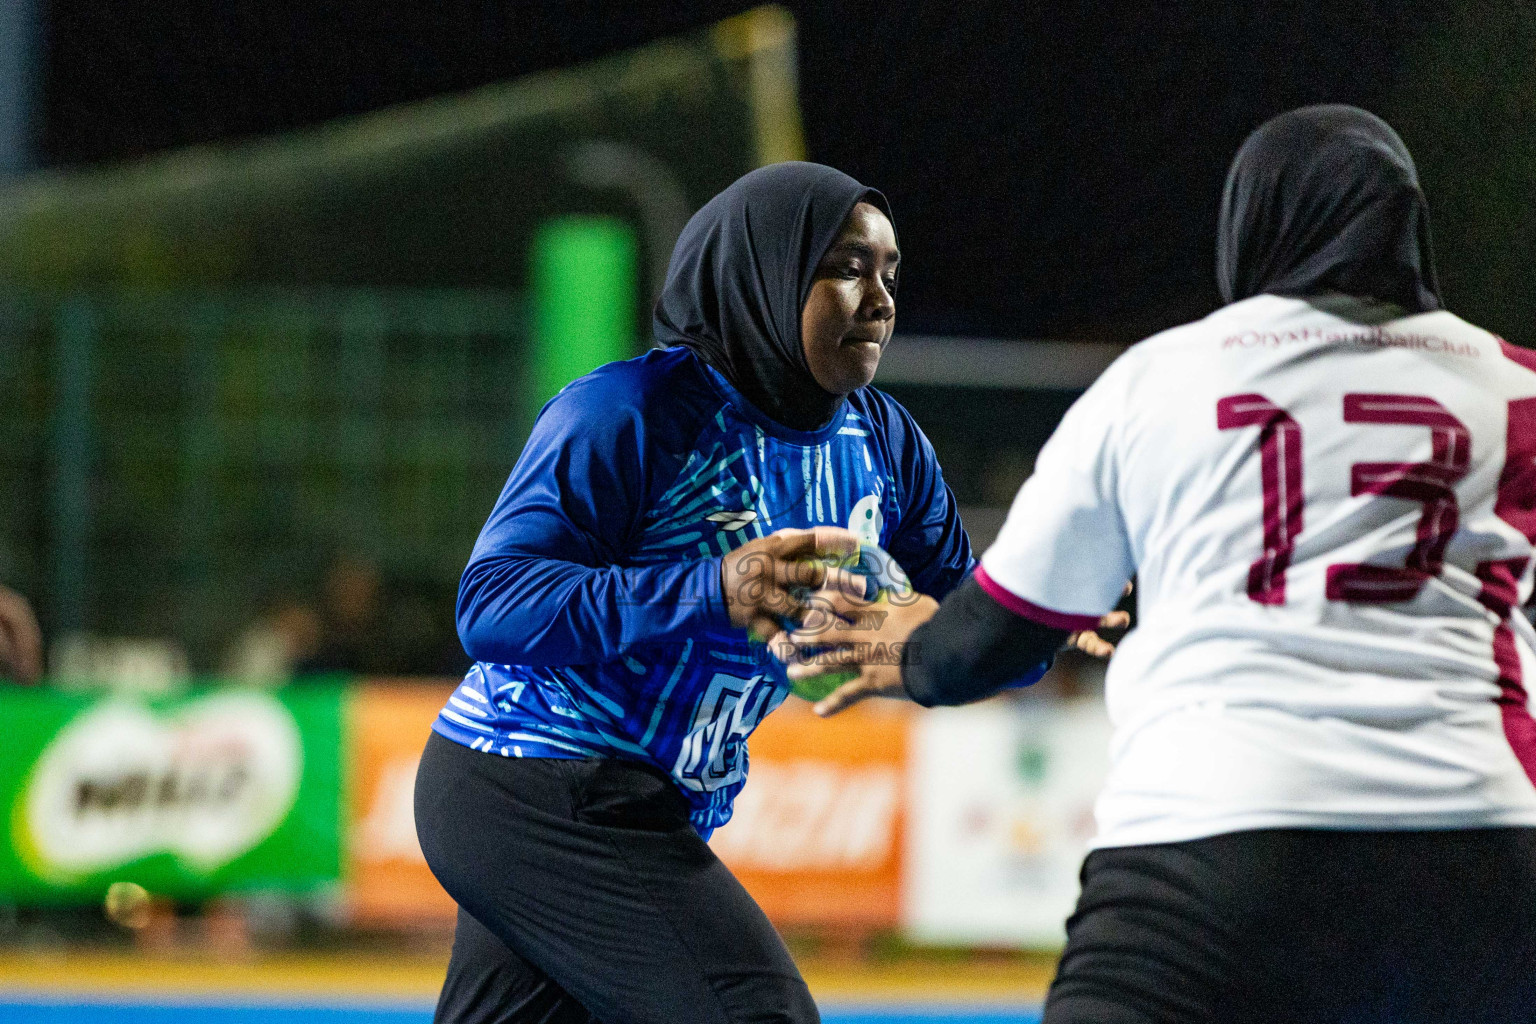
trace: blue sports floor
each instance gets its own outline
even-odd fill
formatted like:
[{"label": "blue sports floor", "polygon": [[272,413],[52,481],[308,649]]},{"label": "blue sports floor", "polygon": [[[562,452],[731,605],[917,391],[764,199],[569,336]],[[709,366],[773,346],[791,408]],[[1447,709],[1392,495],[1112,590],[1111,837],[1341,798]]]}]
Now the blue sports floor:
[{"label": "blue sports floor", "polygon": [[[76,1002],[53,996],[33,998],[0,994],[0,1020],[8,1024],[431,1024],[431,1007],[419,1004],[390,1004],[312,1005],[299,1003],[243,1004],[210,1001]],[[822,1007],[824,1024],[1039,1024],[1038,1007],[935,1005],[907,1006],[845,1005],[828,1004]]]}]

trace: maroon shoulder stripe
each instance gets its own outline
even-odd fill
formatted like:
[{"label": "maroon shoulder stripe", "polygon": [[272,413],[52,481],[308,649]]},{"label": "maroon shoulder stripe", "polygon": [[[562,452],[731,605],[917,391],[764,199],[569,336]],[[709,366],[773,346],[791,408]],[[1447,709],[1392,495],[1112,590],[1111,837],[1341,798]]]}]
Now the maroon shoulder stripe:
[{"label": "maroon shoulder stripe", "polygon": [[1511,344],[1501,337],[1497,338],[1502,354],[1508,359],[1529,370],[1536,371],[1536,351]]},{"label": "maroon shoulder stripe", "polygon": [[1047,627],[1071,631],[1092,630],[1098,625],[1099,616],[1063,613],[1037,605],[1014,594],[990,577],[979,563],[974,572],[974,577],[982,589],[1002,606],[1015,614]]}]

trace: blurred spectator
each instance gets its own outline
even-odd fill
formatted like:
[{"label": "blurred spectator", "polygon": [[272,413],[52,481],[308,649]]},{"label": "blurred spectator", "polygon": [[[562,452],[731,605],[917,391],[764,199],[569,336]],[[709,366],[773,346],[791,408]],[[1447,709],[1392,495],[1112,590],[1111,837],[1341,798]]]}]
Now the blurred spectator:
[{"label": "blurred spectator", "polygon": [[75,631],[60,635],[52,644],[50,663],[52,670],[49,681],[58,688],[75,691],[105,688],[124,694],[132,693],[147,696],[165,696],[184,691],[191,682],[187,656],[183,648],[173,640],[150,637],[113,637]]},{"label": "blurred spectator", "polygon": [[24,684],[35,683],[42,673],[42,636],[37,620],[30,606],[23,596],[0,586],[0,677]]},{"label": "blurred spectator", "polygon": [[310,656],[300,661],[296,668],[298,675],[337,672],[377,674],[396,674],[400,669],[392,655],[389,633],[385,626],[383,611],[383,581],[377,567],[370,561],[348,552],[332,557],[321,580],[320,641]]},{"label": "blurred spectator", "polygon": [[302,676],[341,673],[381,677],[462,675],[470,664],[459,643],[454,620],[454,589],[436,580],[386,578],[372,561],[349,551],[329,556],[312,588],[290,590],[263,604],[259,615],[229,645],[222,658],[221,678],[253,685],[280,685]]},{"label": "blurred spectator", "polygon": [[293,596],[285,596],[271,603],[267,609],[239,635],[226,653],[221,675],[230,681],[265,686],[281,685],[292,679],[298,667],[317,655],[320,647],[322,627],[320,616],[310,605]]}]

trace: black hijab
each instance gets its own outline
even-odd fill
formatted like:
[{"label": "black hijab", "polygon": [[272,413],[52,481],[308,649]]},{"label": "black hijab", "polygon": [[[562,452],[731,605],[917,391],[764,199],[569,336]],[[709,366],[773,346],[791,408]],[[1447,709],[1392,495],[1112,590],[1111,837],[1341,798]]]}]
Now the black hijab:
[{"label": "black hijab", "polygon": [[1441,308],[1432,253],[1427,208],[1411,157],[1397,134],[1381,118],[1347,105],[1320,105],[1289,111],[1266,122],[1248,137],[1233,160],[1222,197],[1217,244],[1217,275],[1222,297],[1229,303],[1263,293],[1299,295],[1333,292],[1388,301],[1417,313]]},{"label": "black hijab", "polygon": [[844,399],[822,389],[811,374],[801,341],[801,314],[818,265],[856,204],[867,200],[890,216],[888,204],[879,192],[830,167],[806,162],[785,162],[751,171],[716,196],[692,217],[676,242],[664,288],[654,311],[654,336],[661,346],[680,345],[692,349],[768,417],[794,429],[811,430],[828,423]]}]

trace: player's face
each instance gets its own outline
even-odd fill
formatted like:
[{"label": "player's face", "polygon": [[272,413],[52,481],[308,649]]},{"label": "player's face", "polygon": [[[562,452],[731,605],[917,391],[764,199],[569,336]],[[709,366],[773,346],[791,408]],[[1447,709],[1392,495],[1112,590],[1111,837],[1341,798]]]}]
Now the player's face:
[{"label": "player's face", "polygon": [[801,335],[809,367],[817,383],[830,394],[844,395],[872,382],[884,348],[891,338],[894,324],[896,279],[900,257],[891,221],[876,207],[863,201],[854,207],[838,236],[821,261],[802,312]]}]

